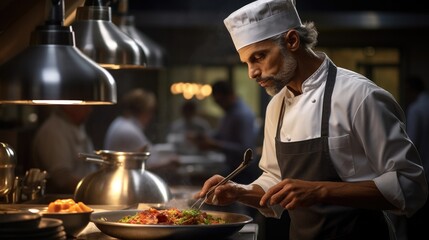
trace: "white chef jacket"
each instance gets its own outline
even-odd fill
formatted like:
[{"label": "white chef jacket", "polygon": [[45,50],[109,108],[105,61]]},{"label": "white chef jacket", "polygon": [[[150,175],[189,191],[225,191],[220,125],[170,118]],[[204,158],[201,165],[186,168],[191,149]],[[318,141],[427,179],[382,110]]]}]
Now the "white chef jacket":
[{"label": "white chef jacket", "polygon": [[143,127],[137,119],[131,117],[127,118],[125,117],[119,116],[111,123],[107,131],[104,143],[104,148],[108,150],[120,151],[135,152],[139,150],[146,145],[150,148],[151,143],[145,135],[143,131]]},{"label": "white chef jacket", "polygon": [[[427,185],[417,150],[405,132],[404,113],[392,95],[360,74],[338,67],[337,75],[332,97],[329,125],[329,140],[330,156],[337,172],[341,179],[346,182],[373,180],[378,188],[385,198],[400,210],[391,212],[396,214],[410,216],[424,204],[427,196]],[[266,191],[275,184],[281,181],[281,175],[276,156],[275,141],[276,131],[282,102],[285,101],[285,110],[280,137],[283,142],[292,142],[320,137],[323,95],[328,72],[328,56],[319,52],[326,58],[321,65],[302,85],[302,94],[296,97],[285,87],[271,99],[267,107],[265,123],[263,149],[259,165],[264,172],[254,183],[260,186]],[[260,210],[264,215],[269,216],[280,217],[282,209],[279,205],[271,207],[273,211]]]},{"label": "white chef jacket", "polygon": [[146,146],[148,151],[150,152],[150,157],[145,161],[146,167],[150,168],[155,167],[166,164],[170,161],[168,158],[161,157],[157,150],[153,146],[152,142],[148,139],[144,133],[144,127],[137,119],[132,117],[128,117],[118,116],[110,125],[105,136],[104,147],[107,150],[117,151],[132,152],[136,152],[141,151],[142,147]]},{"label": "white chef jacket", "polygon": [[56,186],[59,189],[67,185],[64,175],[58,173],[65,171],[79,178],[82,178],[98,169],[95,165],[90,163],[84,159],[78,157],[78,153],[93,153],[94,149],[92,141],[86,132],[83,124],[78,126],[72,123],[61,113],[55,112],[49,116],[49,117],[38,130],[33,142],[33,162],[34,167],[41,168],[41,170],[46,170],[50,175],[50,179]]}]

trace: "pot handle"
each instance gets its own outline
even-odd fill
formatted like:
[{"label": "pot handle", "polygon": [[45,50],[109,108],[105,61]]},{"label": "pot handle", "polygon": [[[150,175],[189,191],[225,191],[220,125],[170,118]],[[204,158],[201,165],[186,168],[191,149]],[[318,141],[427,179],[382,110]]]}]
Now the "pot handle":
[{"label": "pot handle", "polygon": [[105,164],[110,165],[110,162],[103,159],[98,155],[85,153],[79,153],[78,156],[79,158],[83,158],[87,161],[97,163]]}]

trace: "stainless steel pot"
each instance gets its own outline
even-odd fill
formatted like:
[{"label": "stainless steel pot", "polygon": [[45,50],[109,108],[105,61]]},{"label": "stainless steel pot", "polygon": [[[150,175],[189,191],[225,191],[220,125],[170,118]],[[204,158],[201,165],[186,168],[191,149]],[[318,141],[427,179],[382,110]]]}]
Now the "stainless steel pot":
[{"label": "stainless steel pot", "polygon": [[80,154],[88,161],[98,162],[102,164],[102,169],[83,178],[78,184],[74,194],[74,199],[88,204],[115,205],[129,205],[137,203],[167,203],[172,197],[171,191],[165,181],[155,174],[145,169],[145,162],[150,156],[150,152],[120,152],[103,150],[95,151],[95,155],[85,154]]},{"label": "stainless steel pot", "polygon": [[15,169],[17,161],[16,158],[14,150],[8,144],[0,142],[0,199],[7,196],[12,190],[14,185],[15,173]]}]

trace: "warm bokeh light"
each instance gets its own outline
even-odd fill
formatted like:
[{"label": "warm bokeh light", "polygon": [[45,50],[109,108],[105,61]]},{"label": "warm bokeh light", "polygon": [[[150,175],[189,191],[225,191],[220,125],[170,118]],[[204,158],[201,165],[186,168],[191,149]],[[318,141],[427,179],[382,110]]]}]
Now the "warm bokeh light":
[{"label": "warm bokeh light", "polygon": [[170,90],[172,94],[176,95],[178,94],[182,94],[185,99],[191,99],[195,96],[197,99],[201,100],[211,95],[212,90],[210,85],[206,84],[191,83],[185,82],[179,82],[171,85]]}]

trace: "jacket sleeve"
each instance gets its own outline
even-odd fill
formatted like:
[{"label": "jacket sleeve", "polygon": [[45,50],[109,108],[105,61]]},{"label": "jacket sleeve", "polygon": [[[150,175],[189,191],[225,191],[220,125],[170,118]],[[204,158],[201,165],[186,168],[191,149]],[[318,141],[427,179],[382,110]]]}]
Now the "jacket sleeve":
[{"label": "jacket sleeve", "polygon": [[427,198],[428,190],[426,179],[418,152],[405,131],[405,116],[402,110],[391,94],[383,90],[374,90],[364,99],[357,111],[353,120],[353,130],[360,140],[366,154],[374,171],[377,175],[373,180],[380,191],[386,199],[399,209],[391,212],[395,214],[410,216],[423,206]]}]

